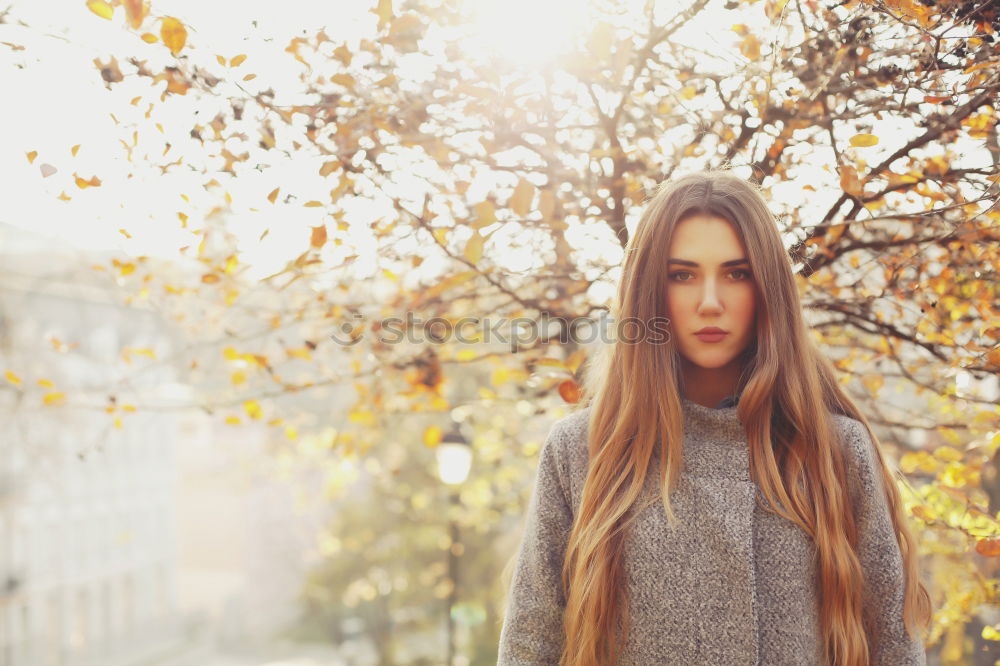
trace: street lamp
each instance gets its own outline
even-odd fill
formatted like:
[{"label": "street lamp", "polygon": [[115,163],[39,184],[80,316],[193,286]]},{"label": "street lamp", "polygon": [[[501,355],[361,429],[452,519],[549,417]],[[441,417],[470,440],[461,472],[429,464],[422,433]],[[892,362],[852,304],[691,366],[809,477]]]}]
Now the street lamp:
[{"label": "street lamp", "polygon": [[[458,424],[453,422],[451,430],[444,435],[436,450],[439,477],[441,481],[450,487],[450,504],[457,508],[460,504],[458,490],[458,486],[466,480],[471,469],[472,449],[460,430]],[[458,567],[459,527],[452,514],[449,520],[450,545],[448,552],[448,574],[451,584],[446,607],[447,666],[453,666],[455,653],[454,644],[454,621],[451,613],[456,603],[458,580]]]}]

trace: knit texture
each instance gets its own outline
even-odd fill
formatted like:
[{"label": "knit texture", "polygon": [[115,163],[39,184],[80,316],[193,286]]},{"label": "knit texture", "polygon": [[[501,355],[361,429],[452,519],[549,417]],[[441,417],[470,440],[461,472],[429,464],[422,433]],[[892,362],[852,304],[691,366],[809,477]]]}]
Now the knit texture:
[{"label": "knit texture", "polygon": [[[711,409],[682,398],[685,427],[682,475],[672,501],[680,524],[670,527],[659,497],[659,465],[655,455],[646,481],[639,514],[626,540],[625,579],[631,606],[630,629],[617,665],[630,666],[713,664],[818,665],[824,662],[819,628],[816,551],[811,538],[795,524],[772,513],[750,474],[746,434],[734,405]],[[501,631],[498,666],[557,665],[565,638],[561,620],[565,601],[560,576],[568,535],[581,498],[588,462],[587,435],[590,407],[555,421],[543,445]],[[860,421],[836,414],[833,418],[848,455],[848,484],[860,535],[859,555],[865,574],[864,621],[868,629],[872,665],[900,666],[927,664],[922,642],[907,635],[902,621],[904,574],[871,438]]]}]

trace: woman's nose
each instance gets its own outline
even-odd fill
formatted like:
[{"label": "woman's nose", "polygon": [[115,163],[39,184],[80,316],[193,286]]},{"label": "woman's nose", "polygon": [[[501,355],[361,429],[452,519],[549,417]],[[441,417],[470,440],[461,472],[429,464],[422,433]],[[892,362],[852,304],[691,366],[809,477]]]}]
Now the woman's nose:
[{"label": "woman's nose", "polygon": [[721,303],[718,297],[717,290],[712,281],[706,281],[700,297],[699,306],[699,312],[709,312],[721,310]]}]

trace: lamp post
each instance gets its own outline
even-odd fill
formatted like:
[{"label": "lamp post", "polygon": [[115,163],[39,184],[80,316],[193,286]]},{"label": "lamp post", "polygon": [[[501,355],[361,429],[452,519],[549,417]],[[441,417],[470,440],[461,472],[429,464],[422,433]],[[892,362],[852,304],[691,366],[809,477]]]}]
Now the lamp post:
[{"label": "lamp post", "polygon": [[[441,481],[450,487],[449,497],[452,513],[460,504],[457,488],[467,479],[471,466],[472,452],[471,447],[461,432],[457,423],[453,422],[451,430],[444,435],[436,450],[439,477]],[[459,545],[459,527],[453,514],[449,518],[449,531],[450,543],[448,554],[447,570],[451,585],[446,604],[447,666],[453,666],[455,653],[454,638],[454,621],[451,614],[457,598],[458,574],[458,555],[456,551]]]}]

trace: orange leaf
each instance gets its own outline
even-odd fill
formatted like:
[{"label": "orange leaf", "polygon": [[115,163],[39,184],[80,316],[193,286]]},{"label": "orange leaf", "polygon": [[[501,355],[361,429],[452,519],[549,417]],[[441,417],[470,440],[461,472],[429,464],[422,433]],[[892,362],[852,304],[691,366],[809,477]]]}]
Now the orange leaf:
[{"label": "orange leaf", "polygon": [[156,35],[152,33],[146,32],[141,35],[141,39],[147,43],[154,43],[160,40]]},{"label": "orange leaf", "polygon": [[88,0],[87,7],[95,14],[103,18],[110,20],[113,15],[113,8],[109,3],[102,0]]},{"label": "orange leaf", "polygon": [[224,56],[216,54],[216,58],[217,62],[222,66],[226,66],[226,60]]},{"label": "orange leaf", "polygon": [[567,379],[560,383],[558,388],[560,396],[568,403],[575,403],[579,402],[580,396],[580,391],[579,387],[575,381],[571,379]]},{"label": "orange leaf", "polygon": [[75,157],[80,147],[80,144],[75,144],[71,149],[71,154]]},{"label": "orange leaf", "polygon": [[31,151],[25,154],[29,162],[29,164],[33,163],[33,162],[37,156],[37,151]]},{"label": "orange leaf", "polygon": [[992,537],[979,540],[976,545],[976,551],[981,555],[988,557],[993,557],[1000,556],[1000,537]]},{"label": "orange leaf", "polygon": [[838,167],[840,174],[840,183],[843,191],[853,196],[860,196],[862,193],[862,187],[857,172],[853,166],[847,165]]},{"label": "orange leaf", "polygon": [[245,81],[249,81],[255,78],[256,78],[256,74],[251,73],[246,75],[245,75],[242,80]]},{"label": "orange leaf", "polygon": [[85,180],[77,175],[73,174],[75,175],[75,183],[80,189],[84,189],[88,187],[96,187],[101,185],[100,179],[95,176],[89,179],[90,180]]},{"label": "orange leaf", "polygon": [[311,238],[311,242],[310,240],[311,247],[320,248],[327,242],[327,231],[325,225],[319,225],[321,226],[312,227]]},{"label": "orange leaf", "polygon": [[164,17],[162,20],[160,36],[164,43],[171,51],[176,56],[184,46],[186,42],[187,34],[186,28],[178,19],[171,17]]},{"label": "orange leaf", "polygon": [[149,11],[149,4],[143,0],[123,0],[128,21],[133,30],[138,30],[142,24]]},{"label": "orange leaf", "polygon": [[317,200],[310,200],[304,204],[304,207],[322,207],[323,203]]},{"label": "orange leaf", "polygon": [[332,160],[323,164],[319,171],[319,176],[325,177],[340,167],[340,163],[339,160]]},{"label": "orange leaf", "polygon": [[241,54],[230,59],[229,64],[230,67],[237,67],[241,64],[247,59],[247,55]]},{"label": "orange leaf", "polygon": [[276,188],[268,194],[267,199],[273,204],[274,204],[280,190],[280,187]]}]

